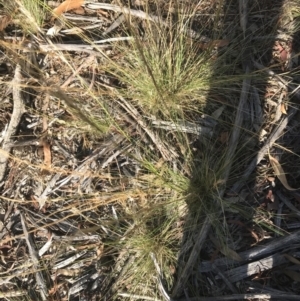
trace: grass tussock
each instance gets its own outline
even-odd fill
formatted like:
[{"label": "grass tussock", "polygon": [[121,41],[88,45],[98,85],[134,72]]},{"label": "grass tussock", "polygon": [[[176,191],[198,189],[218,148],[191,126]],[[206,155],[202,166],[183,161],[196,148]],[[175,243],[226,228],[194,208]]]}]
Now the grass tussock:
[{"label": "grass tussock", "polygon": [[134,38],[128,42],[117,44],[116,49],[123,57],[121,63],[116,64],[112,62],[108,65],[107,72],[113,74],[120,82],[124,88],[119,90],[123,97],[130,100],[144,111],[157,116],[164,116],[168,118],[181,115],[183,111],[198,108],[205,105],[205,94],[208,90],[211,76],[211,63],[209,51],[203,51],[197,47],[197,43],[193,42],[186,34],[187,22],[181,15],[178,15],[179,20],[168,25],[162,24],[155,24],[145,19],[142,30],[144,30],[142,37],[138,31],[139,30],[131,25],[130,35]]}]

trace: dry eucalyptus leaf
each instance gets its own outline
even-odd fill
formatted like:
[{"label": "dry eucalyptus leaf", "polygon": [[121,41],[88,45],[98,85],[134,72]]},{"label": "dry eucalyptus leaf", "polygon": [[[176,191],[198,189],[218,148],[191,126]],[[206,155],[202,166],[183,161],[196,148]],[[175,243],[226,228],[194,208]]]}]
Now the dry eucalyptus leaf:
[{"label": "dry eucalyptus leaf", "polygon": [[66,12],[71,10],[80,8],[84,3],[84,0],[67,0],[63,2],[60,5],[54,9],[53,12],[55,16],[56,17]]},{"label": "dry eucalyptus leaf", "polygon": [[269,154],[269,159],[272,166],[274,170],[275,174],[280,181],[287,190],[292,191],[299,190],[291,187],[290,187],[287,181],[284,171],[282,167],[278,161],[278,160],[273,157],[270,155]]}]

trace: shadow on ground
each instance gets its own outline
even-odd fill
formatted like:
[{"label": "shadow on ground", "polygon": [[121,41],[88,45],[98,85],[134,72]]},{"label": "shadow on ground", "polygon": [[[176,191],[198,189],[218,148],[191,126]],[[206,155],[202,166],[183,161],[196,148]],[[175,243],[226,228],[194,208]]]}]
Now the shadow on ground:
[{"label": "shadow on ground", "polygon": [[[216,87],[215,81],[220,75],[221,68],[216,68],[216,72],[212,77],[211,90],[208,97],[208,103],[218,103],[220,107],[224,106],[215,134],[211,140],[206,143],[196,141],[194,145],[195,153],[193,174],[187,200],[189,211],[186,221],[182,246],[178,261],[177,280],[172,291],[172,298],[185,297],[187,301],[191,297],[270,292],[274,288],[273,294],[291,291],[298,293],[297,289],[285,286],[291,281],[282,272],[282,266],[275,262],[265,269],[249,274],[245,252],[252,248],[256,250],[271,242],[262,238],[263,233],[275,238],[291,230],[280,224],[276,225],[276,214],[281,215],[283,204],[276,192],[283,186],[272,178],[273,170],[268,160],[268,151],[274,156],[284,153],[289,159],[289,170],[295,177],[289,179],[295,186],[299,178],[292,161],[298,162],[299,144],[296,137],[299,129],[298,122],[292,120],[296,113],[296,106],[300,98],[297,93],[291,93],[297,87],[298,59],[299,46],[297,40],[300,33],[295,30],[293,22],[287,18],[288,3],[281,1],[249,1],[247,8],[238,7],[238,2],[227,0],[224,4],[219,28],[206,29],[205,34],[214,39],[230,39],[230,44],[227,49],[219,49],[218,66],[226,66],[227,74],[222,74],[223,78],[228,77],[228,81],[225,86]],[[239,137],[235,144],[233,136],[237,134],[237,115],[243,118],[242,125],[238,127]],[[278,251],[270,249],[268,253],[251,258],[257,260],[262,259]],[[273,146],[275,135],[277,142],[287,148],[287,153]],[[229,273],[235,266],[240,266],[239,271]],[[241,101],[245,101],[241,111],[237,110]],[[289,77],[283,75],[278,77],[273,74],[283,74],[288,73]],[[222,263],[217,259],[226,256]],[[290,151],[295,152],[292,160]],[[287,124],[280,131],[280,125]],[[250,285],[256,289],[250,291]],[[256,277],[256,282],[250,281]]]}]

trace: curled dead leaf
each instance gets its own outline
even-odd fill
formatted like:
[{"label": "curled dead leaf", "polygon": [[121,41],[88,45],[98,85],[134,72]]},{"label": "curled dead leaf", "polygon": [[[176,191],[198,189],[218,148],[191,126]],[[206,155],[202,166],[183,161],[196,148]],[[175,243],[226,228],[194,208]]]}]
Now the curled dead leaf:
[{"label": "curled dead leaf", "polygon": [[64,13],[71,10],[80,8],[84,3],[84,0],[67,0],[63,2],[58,6],[53,11],[55,17],[59,16]]},{"label": "curled dead leaf", "polygon": [[300,265],[300,261],[294,257],[288,254],[283,254],[284,257],[291,262],[297,265]]}]

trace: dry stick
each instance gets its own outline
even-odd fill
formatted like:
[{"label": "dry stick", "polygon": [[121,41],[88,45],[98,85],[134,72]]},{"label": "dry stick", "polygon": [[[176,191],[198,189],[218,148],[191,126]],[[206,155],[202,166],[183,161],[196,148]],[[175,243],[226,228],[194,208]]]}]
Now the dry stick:
[{"label": "dry stick", "polygon": [[38,255],[37,251],[35,249],[32,239],[28,233],[24,218],[21,212],[20,214],[22,227],[25,238],[31,258],[34,267],[36,271],[35,274],[36,282],[40,289],[40,293],[42,298],[42,300],[47,300],[48,293],[47,292],[47,286],[46,286],[44,278],[40,270]]},{"label": "dry stick", "polygon": [[233,192],[238,193],[244,184],[244,182],[248,179],[250,175],[266,154],[268,150],[272,147],[275,142],[281,135],[286,128],[287,125],[297,111],[295,108],[291,108],[289,114],[283,118],[282,122],[276,127],[271,135],[255,157],[249,165],[240,179],[231,189]]},{"label": "dry stick", "polygon": [[[115,5],[104,3],[86,3],[86,7],[90,9],[96,9],[94,10],[101,9],[111,10],[113,11],[126,14],[151,21],[155,23],[157,23],[161,24],[166,27],[170,25],[165,21],[163,21],[160,17],[153,15],[148,14],[143,11],[139,10],[135,10],[124,7],[122,7]],[[193,30],[189,29],[185,29],[184,32],[190,37],[198,40],[202,42],[207,43],[211,41],[210,39],[205,36],[200,35],[200,34]]]},{"label": "dry stick", "polygon": [[22,99],[21,90],[21,84],[22,78],[21,71],[21,67],[19,64],[16,66],[14,78],[12,82],[13,95],[13,99],[14,105],[12,114],[10,122],[5,135],[0,153],[1,153],[0,160],[0,183],[3,179],[5,174],[9,154],[12,148],[11,144],[12,138],[16,133],[19,124],[22,116],[25,111],[25,107]]},{"label": "dry stick", "polygon": [[[243,81],[242,89],[238,106],[233,130],[230,138],[228,151],[227,151],[225,159],[225,166],[227,167],[223,175],[222,184],[223,185],[219,190],[219,196],[222,197],[225,191],[225,185],[227,181],[232,165],[233,159],[235,154],[242,125],[243,121],[243,110],[246,102],[248,98],[248,94],[250,87],[251,79],[247,76]],[[202,248],[204,241],[205,241],[211,226],[211,216],[207,215],[205,219],[202,227],[197,236],[195,240],[195,244],[191,252],[191,254],[186,264],[175,285],[172,293],[172,297],[175,297],[181,294],[184,287],[192,271],[196,261]],[[243,61],[246,77],[250,71],[251,60],[250,62],[250,51],[243,54]],[[243,6],[243,12],[246,13],[247,9]],[[246,30],[246,24],[244,29],[242,30]],[[240,1],[240,5],[242,4]],[[218,211],[219,209],[215,210]]]}]

